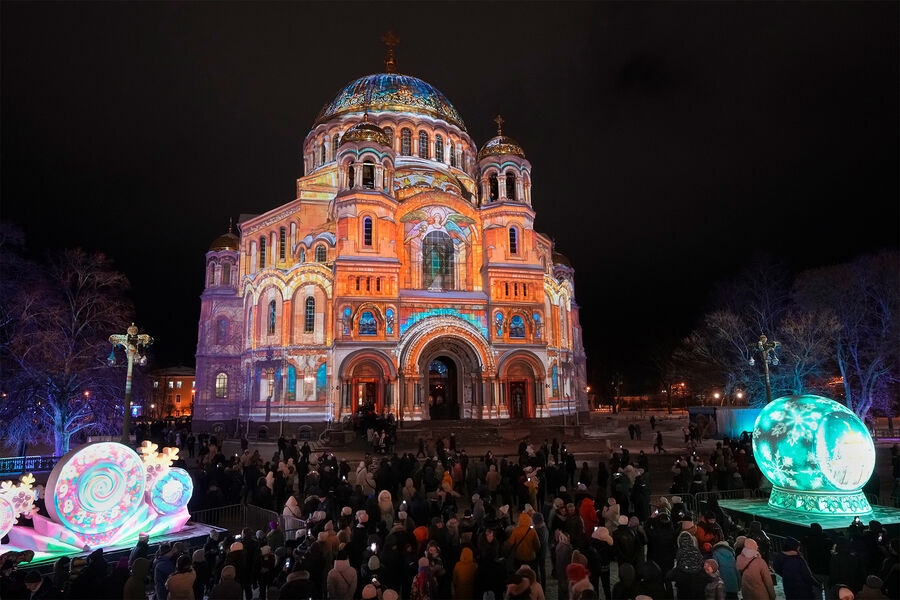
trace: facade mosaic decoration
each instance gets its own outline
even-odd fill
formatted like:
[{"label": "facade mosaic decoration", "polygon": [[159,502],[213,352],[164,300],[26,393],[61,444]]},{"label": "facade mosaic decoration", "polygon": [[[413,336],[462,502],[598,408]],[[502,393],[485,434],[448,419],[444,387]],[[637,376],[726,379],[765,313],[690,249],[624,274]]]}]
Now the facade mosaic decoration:
[{"label": "facade mosaic decoration", "polygon": [[[521,146],[499,134],[477,149],[455,108],[439,90],[415,77],[390,72],[363,77],[345,86],[322,110],[302,145],[305,175],[296,181],[297,197],[261,215],[244,218],[234,239],[220,237],[207,254],[206,287],[203,293],[197,352],[197,387],[193,423],[198,430],[290,432],[302,424],[345,419],[363,407],[402,420],[539,418],[587,409],[585,360],[574,293],[574,271],[548,237],[534,230],[530,165]],[[525,353],[514,367],[498,374],[495,364],[511,352]],[[424,360],[448,367],[432,374]]]},{"label": "facade mosaic decoration", "polygon": [[872,511],[861,489],[871,476],[875,462],[875,450],[873,441],[866,427],[855,414],[842,404],[820,396],[803,395],[778,398],[768,404],[759,415],[753,428],[753,446],[755,458],[763,473],[774,485],[769,502],[771,506],[808,513],[839,514],[864,514]]}]

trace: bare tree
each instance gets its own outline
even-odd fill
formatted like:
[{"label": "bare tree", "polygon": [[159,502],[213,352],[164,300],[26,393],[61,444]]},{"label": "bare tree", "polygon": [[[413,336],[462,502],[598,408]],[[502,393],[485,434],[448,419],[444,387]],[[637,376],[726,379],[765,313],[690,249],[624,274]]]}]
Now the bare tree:
[{"label": "bare tree", "polygon": [[886,251],[875,255],[865,256],[851,262],[805,272],[799,277],[795,286],[795,293],[798,303],[813,310],[832,311],[839,325],[831,339],[836,366],[843,380],[846,405],[863,419],[873,407],[887,408],[878,404],[889,401],[888,386],[898,380],[898,338],[900,318],[900,254],[895,251]]},{"label": "bare tree", "polygon": [[107,367],[106,358],[111,348],[107,340],[111,333],[124,330],[129,321],[131,306],[124,294],[128,287],[127,278],[112,269],[110,261],[101,254],[91,254],[78,249],[63,251],[51,257],[45,267],[33,269],[34,279],[25,285],[14,281],[8,282],[9,290],[3,297],[3,311],[11,316],[5,327],[4,364],[10,367],[5,370],[2,386],[7,395],[0,409],[6,428],[6,443],[13,443],[22,438],[53,440],[56,454],[67,452],[71,437],[81,431],[113,431],[121,417],[122,371]]}]

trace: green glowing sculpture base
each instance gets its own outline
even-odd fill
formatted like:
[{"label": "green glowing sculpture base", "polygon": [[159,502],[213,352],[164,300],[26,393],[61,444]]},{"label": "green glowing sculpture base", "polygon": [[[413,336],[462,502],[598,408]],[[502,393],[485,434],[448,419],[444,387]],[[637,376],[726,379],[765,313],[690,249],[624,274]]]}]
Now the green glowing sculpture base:
[{"label": "green glowing sculpture base", "polygon": [[772,507],[805,513],[816,513],[826,515],[860,515],[872,513],[872,509],[864,494],[860,491],[843,493],[834,491],[826,492],[821,492],[790,490],[776,486],[772,488],[768,504]]}]

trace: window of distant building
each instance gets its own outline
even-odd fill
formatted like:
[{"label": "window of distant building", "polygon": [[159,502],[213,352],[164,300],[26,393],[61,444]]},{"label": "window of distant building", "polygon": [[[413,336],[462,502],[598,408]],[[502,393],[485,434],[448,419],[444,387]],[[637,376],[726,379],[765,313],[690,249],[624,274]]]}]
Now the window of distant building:
[{"label": "window of distant building", "polygon": [[276,325],[276,301],[272,300],[269,304],[268,321],[268,335],[275,335]]},{"label": "window of distant building", "polygon": [[311,333],[314,331],[315,317],[315,298],[311,296],[306,298],[305,304],[304,325],[304,329],[305,333]]},{"label": "window of distant building", "polygon": [[316,262],[323,263],[327,261],[326,247],[323,245],[318,245],[316,248]]},{"label": "window of distant building", "polygon": [[443,139],[441,135],[435,135],[435,159],[440,162],[444,162],[444,150]]},{"label": "window of distant building", "polygon": [[419,135],[418,156],[425,159],[429,158],[429,137],[427,133],[423,131],[419,131]]},{"label": "window of distant building", "polygon": [[173,389],[174,387],[174,383],[171,379],[169,382],[168,380],[168,387],[169,389]]},{"label": "window of distant building", "polygon": [[175,398],[176,398],[175,402],[177,403],[175,404],[180,404],[181,400],[181,396],[180,394],[176,394]]},{"label": "window of distant building", "polygon": [[159,385],[159,381],[157,380],[156,379],[153,383],[153,387],[154,389],[158,389]]},{"label": "window of distant building", "polygon": [[372,221],[371,217],[366,216],[363,220],[363,245],[366,247],[371,247],[373,242],[372,237]]},{"label": "window of distant building", "polygon": [[406,156],[411,156],[411,132],[408,128],[401,129],[401,155]]},{"label": "window of distant building", "polygon": [[509,248],[511,254],[518,254],[518,231],[516,227],[509,227]]},{"label": "window of distant building", "polygon": [[177,389],[181,389],[182,387],[182,380],[181,382],[180,380],[176,382],[176,387]]},{"label": "window of distant building", "polygon": [[219,373],[216,377],[216,383],[215,398],[227,398],[227,386],[228,378],[227,374],[223,373]]},{"label": "window of distant building", "polygon": [[264,268],[266,265],[266,238],[264,237],[260,237],[259,244],[259,268]]},{"label": "window of distant building", "polygon": [[490,202],[494,202],[498,199],[499,193],[498,182],[498,178],[496,174],[491,174],[489,177],[489,196]]},{"label": "window of distant building", "polygon": [[360,317],[359,324],[359,335],[377,335],[377,322],[372,311],[364,311]]},{"label": "window of distant building", "polygon": [[279,256],[280,260],[284,260],[286,255],[286,241],[287,243],[286,228],[282,226],[279,231]]},{"label": "window of distant building", "polygon": [[363,163],[362,178],[362,187],[369,189],[375,189],[375,167],[371,160],[367,160]]}]

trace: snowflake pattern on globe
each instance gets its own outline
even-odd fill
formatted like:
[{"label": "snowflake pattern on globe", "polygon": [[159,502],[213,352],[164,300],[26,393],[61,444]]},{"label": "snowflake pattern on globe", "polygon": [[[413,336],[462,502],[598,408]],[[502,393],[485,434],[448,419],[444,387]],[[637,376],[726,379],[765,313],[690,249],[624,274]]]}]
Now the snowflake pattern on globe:
[{"label": "snowflake pattern on globe", "polygon": [[770,505],[807,512],[841,513],[852,509],[858,513],[861,506],[868,506],[859,488],[868,480],[874,467],[874,446],[867,430],[854,413],[841,404],[819,396],[806,395],[780,398],[767,405],[760,413],[753,430],[753,448],[760,469],[775,487],[770,498]]}]

